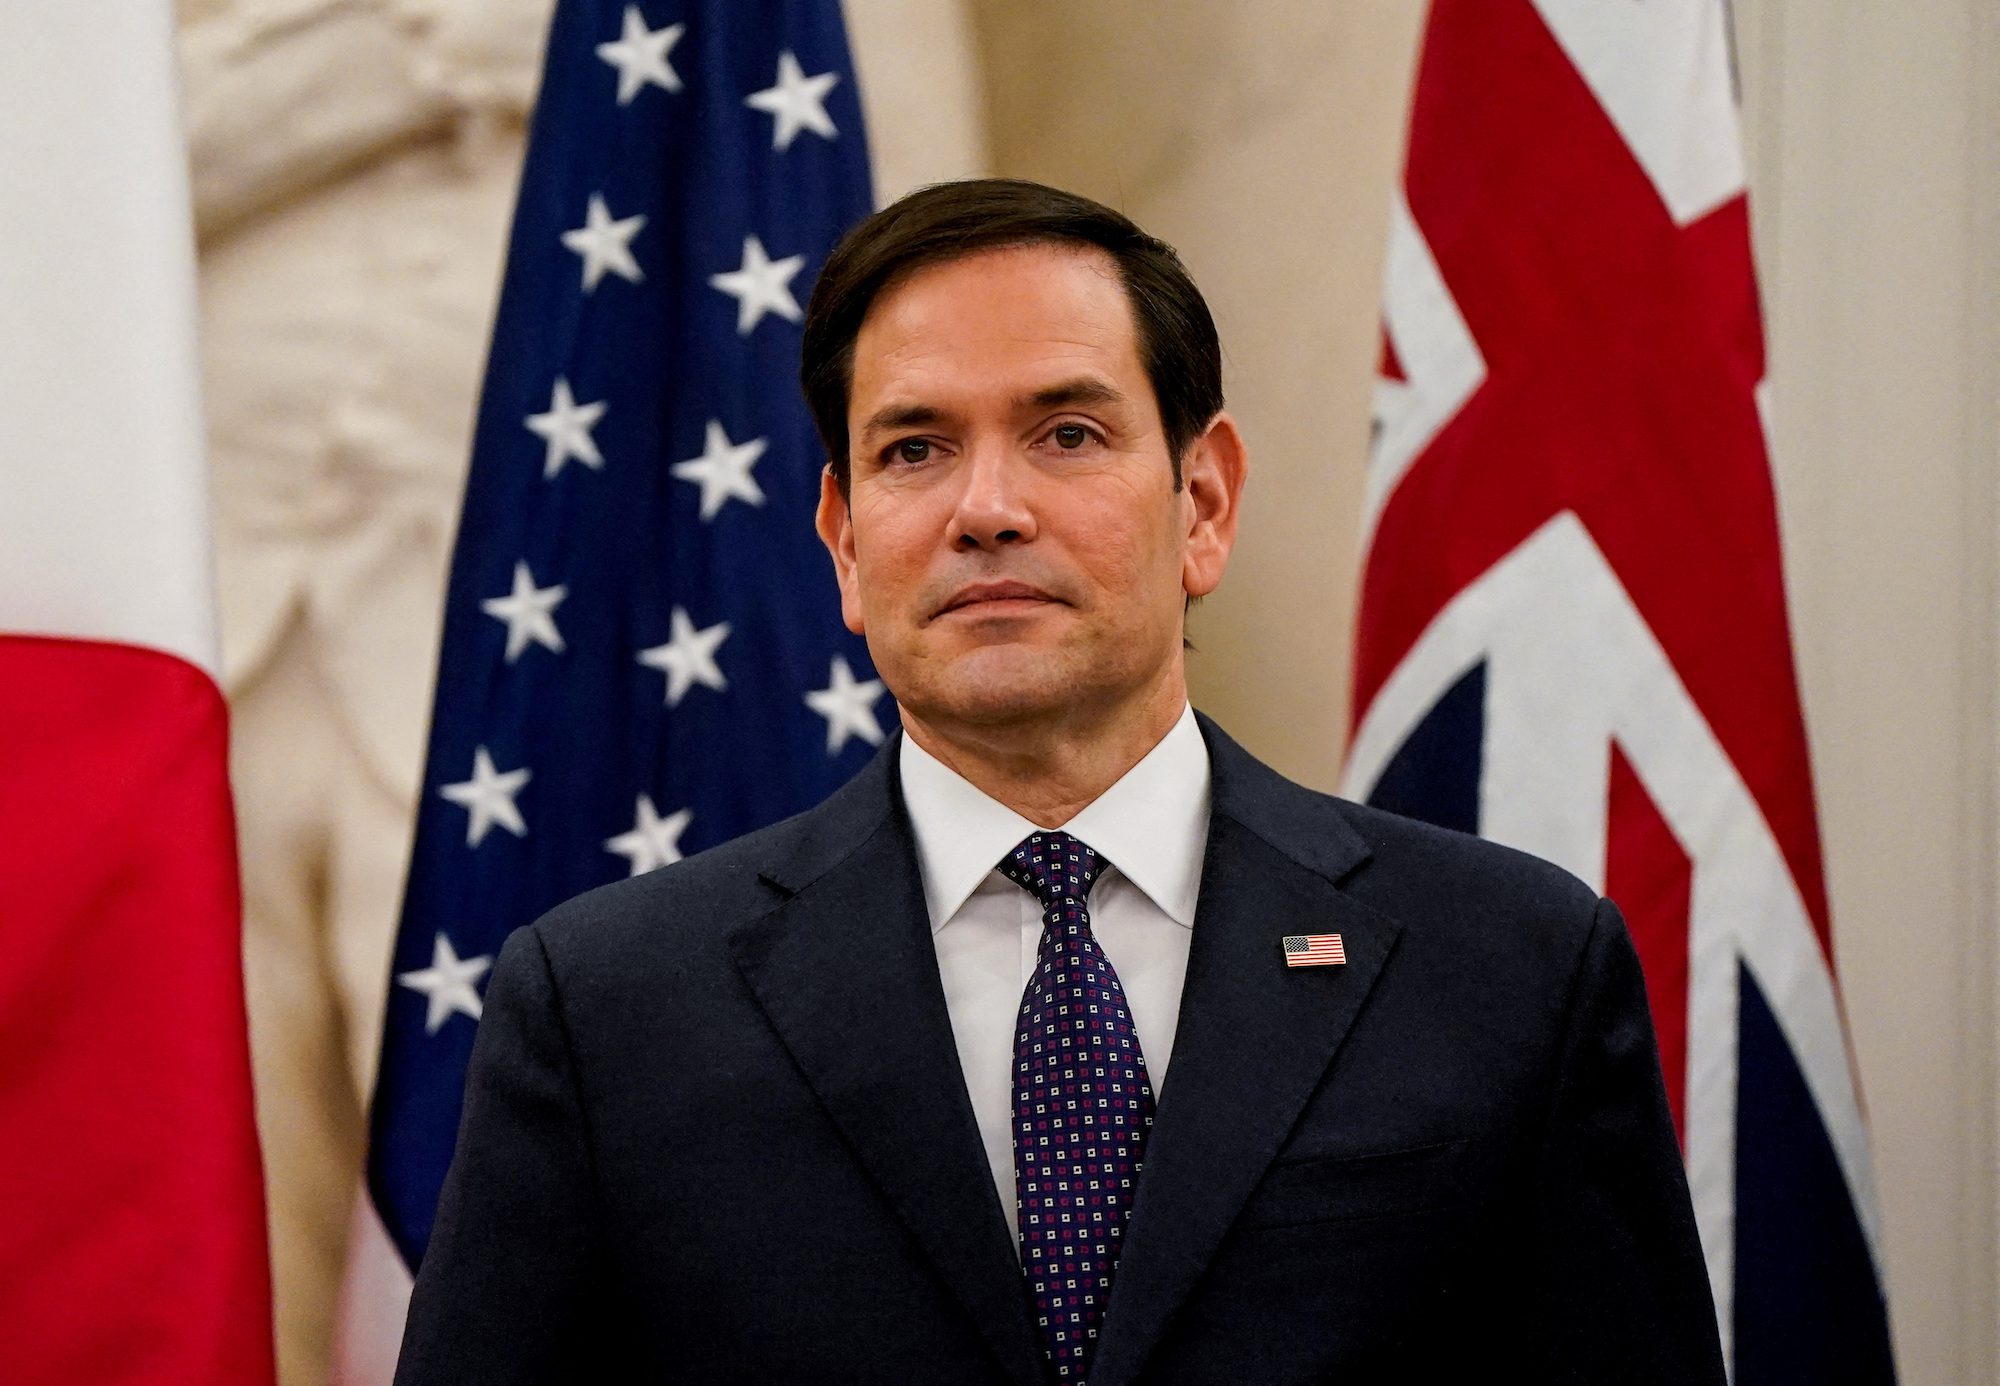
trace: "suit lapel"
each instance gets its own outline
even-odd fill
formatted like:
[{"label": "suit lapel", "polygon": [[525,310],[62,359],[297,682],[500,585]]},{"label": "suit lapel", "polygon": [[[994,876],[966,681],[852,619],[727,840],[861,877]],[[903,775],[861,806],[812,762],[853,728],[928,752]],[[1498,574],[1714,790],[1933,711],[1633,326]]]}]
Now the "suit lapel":
[{"label": "suit lapel", "polygon": [[[1346,896],[1335,883],[1367,856],[1367,849],[1329,800],[1289,783],[1251,758],[1203,718],[1214,777],[1211,823],[1176,1040],[1091,1376],[1094,1386],[1123,1386],[1135,1377],[1295,1122],[1362,1006],[1394,945],[1399,926]],[[1284,962],[1281,941],[1286,934],[1341,933],[1347,958],[1345,966],[1291,969]]]},{"label": "suit lapel", "polygon": [[893,738],[869,769],[800,823],[787,849],[778,852],[762,876],[791,898],[737,933],[737,964],[764,1013],[841,1132],[1017,1384],[1042,1382],[1041,1355],[1018,1262],[1014,1256],[963,1078],[941,986],[912,837],[900,803]]}]

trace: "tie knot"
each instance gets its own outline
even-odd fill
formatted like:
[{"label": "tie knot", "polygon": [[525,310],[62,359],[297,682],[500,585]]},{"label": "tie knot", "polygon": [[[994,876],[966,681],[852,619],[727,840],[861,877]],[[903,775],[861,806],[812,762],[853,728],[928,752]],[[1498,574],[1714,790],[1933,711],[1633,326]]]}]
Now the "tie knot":
[{"label": "tie knot", "polygon": [[1036,832],[1023,841],[997,866],[1001,873],[1038,897],[1046,910],[1067,899],[1083,903],[1104,862],[1092,849],[1066,832]]}]

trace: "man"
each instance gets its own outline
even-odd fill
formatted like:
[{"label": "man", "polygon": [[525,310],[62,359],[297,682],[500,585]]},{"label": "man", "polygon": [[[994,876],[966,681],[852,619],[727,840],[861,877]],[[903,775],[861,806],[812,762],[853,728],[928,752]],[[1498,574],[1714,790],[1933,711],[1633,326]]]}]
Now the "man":
[{"label": "man", "polygon": [[1186,705],[1182,612],[1219,583],[1237,528],[1246,450],[1221,400],[1219,347],[1208,311],[1171,250],[1102,206],[1034,184],[983,180],[917,192],[859,226],[824,266],[806,322],[802,376],[830,455],[818,514],[846,614],[900,704],[904,730],[858,778],[815,811],[674,866],[579,898],[513,937],[493,971],[458,1149],[411,1309],[400,1383],[607,1380],[1041,1382],[1721,1382],[1716,1325],[1634,955],[1615,909],[1545,862],[1309,792],[1262,766]]}]

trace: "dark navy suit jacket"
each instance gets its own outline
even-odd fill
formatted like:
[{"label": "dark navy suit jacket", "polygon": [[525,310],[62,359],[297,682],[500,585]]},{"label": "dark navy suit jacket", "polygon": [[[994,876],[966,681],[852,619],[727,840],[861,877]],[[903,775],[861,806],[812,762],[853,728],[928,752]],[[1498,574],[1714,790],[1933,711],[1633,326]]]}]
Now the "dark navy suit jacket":
[{"label": "dark navy suit jacket", "polygon": [[[1564,872],[1529,856],[1311,792],[1265,768],[1203,718],[1213,769],[1212,820],[1176,1041],[1090,1383],[1513,1382],[1707,1386],[1724,1381],[1713,1311],[1635,955],[1617,911]],[[865,772],[816,810],[666,869],[581,896],[511,937],[493,973],[471,1068],[459,1145],[409,1315],[398,1386],[605,1381],[1042,1383],[1040,1343],[955,1053],[892,742]],[[1288,970],[1283,935],[1340,932],[1345,966]]]}]

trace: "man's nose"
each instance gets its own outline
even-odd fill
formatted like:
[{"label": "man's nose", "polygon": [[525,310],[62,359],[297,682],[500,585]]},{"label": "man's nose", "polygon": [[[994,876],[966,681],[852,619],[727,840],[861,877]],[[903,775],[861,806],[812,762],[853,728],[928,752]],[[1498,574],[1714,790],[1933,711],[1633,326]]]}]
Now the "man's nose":
[{"label": "man's nose", "polygon": [[965,550],[988,549],[1034,538],[1036,523],[1029,495],[1032,479],[1032,466],[1001,442],[979,443],[969,450],[960,468],[962,481],[955,510],[950,518],[949,543]]}]

